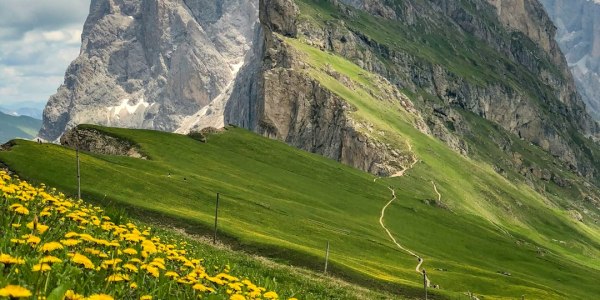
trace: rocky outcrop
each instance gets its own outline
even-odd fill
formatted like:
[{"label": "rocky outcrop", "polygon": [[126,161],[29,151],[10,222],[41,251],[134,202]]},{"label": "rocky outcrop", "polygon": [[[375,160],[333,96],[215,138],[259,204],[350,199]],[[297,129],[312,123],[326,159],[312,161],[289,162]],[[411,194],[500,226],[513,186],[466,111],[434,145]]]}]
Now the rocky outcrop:
[{"label": "rocky outcrop", "polygon": [[296,37],[297,33],[297,18],[299,13],[299,9],[293,0],[260,0],[260,20],[270,20],[266,22],[261,23],[268,27],[270,31],[277,32],[290,37]]},{"label": "rocky outcrop", "polygon": [[[90,123],[121,127],[146,128],[173,131],[179,128],[188,116],[212,116],[221,104],[215,109],[203,109],[228,90],[251,45],[257,23],[258,11],[256,3],[251,0],[159,0],[137,1],[93,0],[83,32],[81,53],[66,72],[65,81],[56,94],[51,97],[44,112],[44,124],[39,136],[48,140],[55,140],[67,129],[81,123]],[[209,124],[223,126],[222,113]]]},{"label": "rocky outcrop", "polygon": [[108,155],[128,156],[134,158],[147,159],[147,156],[141,152],[138,146],[134,143],[125,139],[91,128],[82,128],[76,127],[69,130],[61,136],[60,141],[61,145],[67,146],[71,148],[79,148],[79,150],[86,151],[92,153]]},{"label": "rocky outcrop", "polygon": [[589,112],[596,120],[600,120],[600,5],[597,1],[579,0],[541,0],[550,16],[558,29],[556,35],[556,39],[565,54],[567,60],[583,99],[586,103]]}]

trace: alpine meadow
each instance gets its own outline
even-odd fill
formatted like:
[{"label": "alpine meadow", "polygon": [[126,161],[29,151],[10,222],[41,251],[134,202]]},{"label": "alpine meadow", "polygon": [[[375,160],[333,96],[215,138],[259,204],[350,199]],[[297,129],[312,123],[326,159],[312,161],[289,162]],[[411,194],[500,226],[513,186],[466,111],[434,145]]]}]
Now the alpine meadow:
[{"label": "alpine meadow", "polygon": [[[600,22],[600,3],[576,0],[571,8],[564,1],[506,0],[91,0],[88,18],[83,26],[81,52],[67,69],[64,82],[48,100],[41,129],[36,137],[12,135],[0,152],[0,299],[387,299],[600,299],[600,127],[594,94],[595,59],[600,56],[600,40],[586,22]],[[585,8],[585,18],[572,17]]]}]

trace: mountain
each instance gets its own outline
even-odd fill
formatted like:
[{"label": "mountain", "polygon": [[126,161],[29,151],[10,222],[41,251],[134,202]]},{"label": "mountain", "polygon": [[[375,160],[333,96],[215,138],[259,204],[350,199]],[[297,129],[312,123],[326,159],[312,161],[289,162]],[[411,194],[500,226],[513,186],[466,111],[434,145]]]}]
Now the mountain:
[{"label": "mountain", "polygon": [[[554,26],[537,0],[515,1],[474,0],[465,2],[423,1],[386,2],[382,1],[260,1],[259,7],[249,0],[211,1],[191,1],[159,0],[140,2],[120,2],[93,0],[83,34],[82,53],[67,70],[65,82],[47,104],[40,136],[49,140],[57,140],[64,131],[80,123],[186,132],[195,127],[235,124],[374,173],[388,175],[400,171],[407,158],[400,149],[369,133],[382,129],[373,127],[369,120],[357,120],[347,116],[354,108],[345,106],[344,99],[302,70],[305,46],[341,55],[361,68],[378,76],[380,93],[375,98],[401,102],[415,120],[415,126],[438,137],[463,154],[470,152],[464,138],[472,134],[472,125],[461,114],[470,112],[499,125],[505,130],[541,147],[584,176],[593,176],[598,170],[594,167],[595,152],[588,149],[598,134],[598,126],[586,112],[564,58],[554,39]],[[301,47],[291,47],[285,38],[303,42]],[[494,141],[501,149],[503,141]]]},{"label": "mountain", "polygon": [[582,96],[586,103],[590,113],[596,120],[600,120],[600,2],[596,1],[582,0],[574,0],[570,1],[560,0],[542,0],[542,2],[557,27],[557,39],[566,57],[574,77]]},{"label": "mountain", "polygon": [[43,117],[43,110],[45,105],[38,102],[19,102],[17,103],[3,103],[0,106],[0,112],[7,114],[18,116],[27,116],[32,118],[41,120]]},{"label": "mountain", "polygon": [[10,115],[0,112],[0,144],[4,143],[12,139],[17,138],[31,139],[34,138],[41,127],[43,121],[25,116],[16,116]]},{"label": "mountain", "polygon": [[213,100],[226,98],[227,91],[241,64],[244,56],[251,44],[258,13],[255,1],[245,0],[181,0],[123,1],[93,0],[83,31],[81,54],[68,68],[64,83],[50,99],[44,111],[44,124],[40,133],[40,137],[54,141],[68,128],[80,123],[93,123],[124,127],[151,128],[174,132],[188,116],[200,114],[215,117],[207,125],[223,127],[222,116],[213,116],[222,110],[223,103]]},{"label": "mountain", "polygon": [[20,116],[27,116],[36,119],[41,120],[43,117],[43,110],[38,108],[32,107],[19,107],[13,112],[16,114]]}]

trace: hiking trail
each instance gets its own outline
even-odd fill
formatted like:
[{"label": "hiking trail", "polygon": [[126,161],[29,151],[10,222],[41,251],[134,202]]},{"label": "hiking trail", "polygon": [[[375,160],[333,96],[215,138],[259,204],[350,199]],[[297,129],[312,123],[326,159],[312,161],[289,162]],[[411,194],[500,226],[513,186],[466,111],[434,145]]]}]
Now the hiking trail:
[{"label": "hiking trail", "polygon": [[[403,246],[397,241],[389,230],[384,223],[385,211],[397,198],[394,190],[391,186],[387,188],[392,192],[392,199],[386,203],[386,205],[382,208],[379,220],[380,225],[386,232],[389,237],[396,246],[401,250],[418,259],[418,263],[416,267],[415,266],[415,271],[420,274],[422,274],[421,267],[424,262],[424,259],[411,250]],[[409,150],[411,150],[412,162],[410,166],[404,168],[400,171],[390,177],[390,178],[397,177],[402,177],[406,172],[414,167],[419,161],[414,153],[412,153],[412,147],[410,143],[408,143]],[[436,186],[434,182],[432,181],[435,191],[438,195],[438,199],[441,200],[441,195],[438,191]],[[430,284],[431,286],[429,278],[426,274],[425,276],[426,283],[429,288]],[[377,177],[374,180],[375,183],[381,177]]]}]

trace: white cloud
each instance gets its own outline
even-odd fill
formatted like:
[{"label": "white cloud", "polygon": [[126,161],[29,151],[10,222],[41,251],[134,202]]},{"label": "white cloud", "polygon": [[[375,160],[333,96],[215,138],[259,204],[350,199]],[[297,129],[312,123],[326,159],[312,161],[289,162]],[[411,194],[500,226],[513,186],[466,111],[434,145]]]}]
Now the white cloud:
[{"label": "white cloud", "polygon": [[25,33],[23,38],[21,42],[27,44],[41,42],[60,43],[70,45],[79,45],[81,40],[81,29],[75,28],[64,28],[66,29],[47,31],[34,30]]},{"label": "white cloud", "polygon": [[30,101],[44,104],[63,82],[64,73],[68,66],[78,55],[81,41],[82,28],[89,9],[89,0],[0,0],[0,105],[10,103]]}]

